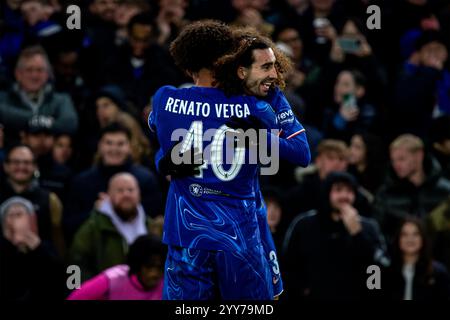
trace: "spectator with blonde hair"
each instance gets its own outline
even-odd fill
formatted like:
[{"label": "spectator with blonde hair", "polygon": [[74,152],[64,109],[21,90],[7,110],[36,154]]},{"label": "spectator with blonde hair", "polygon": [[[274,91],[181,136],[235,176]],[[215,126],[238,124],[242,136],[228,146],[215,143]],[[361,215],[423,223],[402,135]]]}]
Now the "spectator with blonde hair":
[{"label": "spectator with blonde hair", "polygon": [[450,181],[442,177],[441,169],[437,161],[427,154],[424,148],[424,144],[420,138],[411,134],[403,134],[398,137],[391,143],[390,148],[391,167],[386,180],[379,190],[376,196],[374,205],[376,217],[380,224],[388,239],[393,236],[399,225],[400,221],[410,215],[421,218],[425,218],[428,213],[448,196],[450,192]]}]

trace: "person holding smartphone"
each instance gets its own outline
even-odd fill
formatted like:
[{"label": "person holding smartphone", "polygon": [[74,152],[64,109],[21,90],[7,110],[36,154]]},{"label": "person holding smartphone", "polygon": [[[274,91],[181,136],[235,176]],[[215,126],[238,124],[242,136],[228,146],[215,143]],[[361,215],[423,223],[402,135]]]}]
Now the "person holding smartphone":
[{"label": "person holding smartphone", "polygon": [[333,105],[325,109],[324,134],[330,138],[341,139],[348,142],[353,134],[372,131],[376,119],[377,113],[374,106],[366,102],[365,96],[366,90],[366,79],[361,72],[354,70],[343,70],[338,74],[334,88],[334,92]]},{"label": "person holding smartphone", "polygon": [[[381,97],[370,92],[380,92],[386,84],[386,70],[378,60],[373,52],[372,47],[368,41],[364,33],[365,27],[361,20],[355,18],[351,18],[346,20],[333,42],[329,57],[331,64],[331,74],[336,74],[334,70],[352,69],[356,69],[362,72],[367,78],[367,88],[372,89],[367,94],[370,99],[375,102],[379,102]],[[327,66],[327,72],[329,70]]]}]

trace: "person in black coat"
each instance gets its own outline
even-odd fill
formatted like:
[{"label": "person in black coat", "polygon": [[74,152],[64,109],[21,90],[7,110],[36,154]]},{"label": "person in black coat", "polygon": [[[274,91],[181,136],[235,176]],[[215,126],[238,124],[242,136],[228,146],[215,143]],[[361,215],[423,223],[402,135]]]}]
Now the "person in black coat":
[{"label": "person in black coat", "polygon": [[64,221],[67,235],[71,238],[81,224],[88,218],[90,213],[98,201],[104,199],[109,179],[114,175],[120,172],[127,172],[133,175],[138,181],[143,200],[142,203],[146,214],[153,217],[162,214],[163,210],[161,194],[156,177],[150,170],[139,165],[134,164],[131,159],[131,153],[130,140],[131,134],[128,129],[115,122],[102,129],[101,136],[98,146],[98,163],[91,168],[75,176],[71,184],[68,198],[67,209],[65,212]]},{"label": "person in black coat", "polygon": [[354,206],[357,185],[355,180],[350,174],[343,172],[332,172],[323,183],[321,193],[322,199],[320,208],[316,211],[311,211],[299,215],[292,223],[287,232],[283,247],[284,258],[281,270],[285,272],[284,276],[288,300],[295,301],[302,299],[325,300],[354,300],[376,296],[367,289],[366,283],[368,279],[367,268],[371,265],[383,265],[388,263],[384,239],[374,219],[362,217]]},{"label": "person in black coat", "polygon": [[53,157],[52,150],[60,136],[70,136],[55,130],[52,120],[44,116],[34,116],[29,122],[27,129],[23,132],[22,143],[30,147],[36,159],[36,163],[39,171],[39,185],[43,188],[56,194],[60,200],[64,201],[66,196],[66,186],[70,181],[73,172],[69,166],[56,162]]},{"label": "person in black coat", "polygon": [[391,164],[388,170],[386,178],[376,194],[373,204],[373,213],[389,243],[391,244],[395,234],[402,220],[409,216],[415,216],[423,219],[435,208],[443,201],[447,198],[450,193],[450,181],[443,177],[439,164],[426,150],[423,141],[415,135],[405,134],[398,137],[390,144],[389,151],[391,160]]},{"label": "person in black coat", "polygon": [[64,255],[65,242],[61,224],[62,214],[62,203],[56,194],[45,189],[40,186],[38,181],[35,177],[35,173],[38,169],[36,159],[30,147],[25,145],[17,145],[8,150],[4,164],[5,178],[0,181],[0,203],[11,197],[19,196],[26,199],[32,203],[35,209],[38,228],[38,234],[41,239],[49,242],[55,246],[61,255]]},{"label": "person in black coat", "polygon": [[397,79],[392,106],[390,117],[393,134],[396,135],[407,132],[414,134],[424,139],[428,138],[429,131],[432,123],[433,114],[437,112],[443,112],[446,104],[445,99],[446,93],[442,94],[439,92],[448,92],[448,82],[443,79],[449,79],[450,75],[445,66],[448,59],[448,50],[445,45],[445,41],[438,32],[429,31],[424,33],[416,40],[416,50],[412,53],[410,57],[403,65]]},{"label": "person in black coat", "polygon": [[102,73],[104,77],[102,81],[105,84],[115,84],[121,87],[125,93],[128,100],[132,102],[136,107],[137,111],[141,111],[149,102],[152,95],[158,88],[164,85],[177,85],[181,83],[182,76],[177,70],[168,53],[153,40],[157,31],[157,25],[151,15],[143,13],[135,16],[131,19],[128,26],[129,42],[118,48],[116,52],[109,57],[104,64]]},{"label": "person in black coat", "polygon": [[388,157],[386,149],[380,137],[369,133],[358,133],[352,136],[350,146],[350,151],[348,172],[355,176],[359,184],[373,195],[374,195],[384,180],[388,164]]},{"label": "person in black coat", "polygon": [[[320,142],[317,148],[317,154],[314,160],[314,165],[303,170],[297,177],[299,184],[289,190],[286,196],[286,201],[288,204],[284,209],[284,214],[282,220],[282,224],[290,224],[294,217],[302,212],[318,209],[322,200],[320,194],[321,186],[330,172],[336,171],[343,172],[347,171],[349,149],[343,141],[331,139],[325,139]],[[355,202],[355,206],[362,215],[367,216],[371,216],[370,204],[368,199],[362,188],[358,188]]]},{"label": "person in black coat", "polygon": [[36,216],[32,202],[20,197],[13,197],[4,202],[0,208],[0,223],[1,227],[0,240],[0,301],[46,301],[63,300],[65,295],[65,274],[62,261],[57,256],[51,245],[39,237]]},{"label": "person in black coat", "polygon": [[373,131],[377,116],[377,111],[375,107],[366,101],[366,77],[360,72],[356,70],[343,70],[337,76],[334,88],[334,98],[333,104],[325,109],[324,120],[324,135],[329,138],[340,139],[349,142],[353,134],[358,133],[365,133]]},{"label": "person in black coat", "polygon": [[385,286],[386,298],[392,300],[419,300],[423,301],[450,300],[450,277],[444,265],[432,259],[429,244],[429,240],[426,234],[423,224],[418,218],[412,217],[405,219],[401,225],[395,238],[394,246],[392,256],[392,266],[386,271],[387,281],[384,281]]},{"label": "person in black coat", "polygon": [[436,159],[439,163],[442,169],[442,173],[445,178],[450,180],[450,115],[443,115],[433,120],[432,127],[430,131],[430,137],[431,153]]}]

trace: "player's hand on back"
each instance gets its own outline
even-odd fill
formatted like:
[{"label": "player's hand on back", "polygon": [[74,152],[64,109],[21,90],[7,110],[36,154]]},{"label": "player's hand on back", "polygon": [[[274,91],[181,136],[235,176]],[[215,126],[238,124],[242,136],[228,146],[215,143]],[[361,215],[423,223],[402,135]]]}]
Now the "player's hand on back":
[{"label": "player's hand on back", "polygon": [[[180,178],[197,175],[200,173],[199,167],[203,165],[203,156],[201,152],[199,152],[198,148],[192,148],[182,153],[180,151],[182,142],[174,144],[161,159],[159,163],[159,167],[160,171],[163,175],[169,176],[173,179]],[[178,154],[178,160],[175,159]]]},{"label": "player's hand on back", "polygon": [[[238,130],[242,130],[244,132],[233,133],[234,138],[235,146],[239,146],[241,141],[242,141],[244,148],[248,149],[252,146],[257,146],[259,143],[259,129],[266,129],[266,127],[262,121],[258,118],[252,115],[251,115],[246,118],[239,118],[234,116],[230,118],[230,120],[225,124],[232,129]],[[246,131],[251,129],[255,130],[254,134],[247,135]]]},{"label": "player's hand on back", "polygon": [[239,118],[235,116],[231,117],[226,123],[227,126],[233,129],[241,129],[245,132],[246,130],[253,129],[257,130],[265,128],[265,127],[262,121],[256,117],[252,115],[251,115],[246,118]]}]

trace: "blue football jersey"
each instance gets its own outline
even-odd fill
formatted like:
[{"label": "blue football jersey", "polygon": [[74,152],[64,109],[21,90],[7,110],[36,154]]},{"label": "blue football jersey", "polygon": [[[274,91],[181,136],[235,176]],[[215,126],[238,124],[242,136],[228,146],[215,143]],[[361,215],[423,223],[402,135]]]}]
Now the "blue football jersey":
[{"label": "blue football jersey", "polygon": [[[169,189],[166,206],[163,240],[168,244],[184,247],[211,250],[245,250],[260,243],[260,237],[256,215],[255,188],[254,182],[257,175],[258,163],[249,164],[250,155],[248,150],[226,142],[225,132],[232,130],[224,124],[233,116],[244,118],[251,115],[258,116],[262,112],[266,112],[268,104],[259,102],[256,98],[249,96],[226,97],[220,89],[208,87],[195,87],[179,89],[171,86],[166,86],[159,89],[153,97],[153,109],[149,119],[149,127],[155,132],[161,147],[156,158],[166,153],[178,141],[183,141],[181,152],[197,147],[203,153],[205,162],[199,175],[172,180]],[[277,121],[272,110],[273,118],[266,121]],[[226,158],[232,153],[231,159]]]}]

